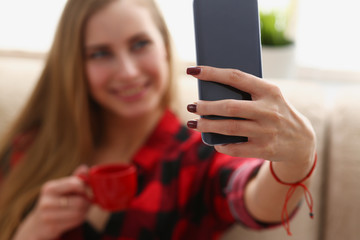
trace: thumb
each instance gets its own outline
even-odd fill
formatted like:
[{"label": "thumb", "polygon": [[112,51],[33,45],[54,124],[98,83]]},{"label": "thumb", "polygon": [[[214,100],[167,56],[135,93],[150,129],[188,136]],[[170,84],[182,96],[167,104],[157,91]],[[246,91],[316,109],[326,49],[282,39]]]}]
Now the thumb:
[{"label": "thumb", "polygon": [[83,165],[78,166],[74,171],[72,175],[75,176],[81,175],[83,174],[87,174],[89,170],[89,167],[88,166],[83,164]]},{"label": "thumb", "polygon": [[[79,181],[83,182],[84,186],[88,185],[85,183],[89,180],[85,180],[88,178],[86,177],[89,171],[89,167],[88,166],[83,164],[83,165],[78,166],[74,171],[72,175],[77,177],[79,180]],[[92,193],[91,188],[86,187],[85,194],[86,198],[90,201],[92,201]]]}]

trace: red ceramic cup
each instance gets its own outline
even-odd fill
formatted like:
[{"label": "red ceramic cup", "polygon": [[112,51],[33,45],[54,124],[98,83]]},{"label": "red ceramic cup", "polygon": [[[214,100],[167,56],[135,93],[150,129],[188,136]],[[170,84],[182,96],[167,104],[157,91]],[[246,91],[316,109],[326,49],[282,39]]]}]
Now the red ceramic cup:
[{"label": "red ceramic cup", "polygon": [[87,174],[82,174],[78,175],[91,189],[93,193],[93,197],[90,199],[93,203],[97,204],[106,210],[111,211],[120,211],[128,208],[130,202],[136,194],[137,188],[137,171],[135,165],[115,164],[110,164],[106,165],[100,165],[92,167]]}]

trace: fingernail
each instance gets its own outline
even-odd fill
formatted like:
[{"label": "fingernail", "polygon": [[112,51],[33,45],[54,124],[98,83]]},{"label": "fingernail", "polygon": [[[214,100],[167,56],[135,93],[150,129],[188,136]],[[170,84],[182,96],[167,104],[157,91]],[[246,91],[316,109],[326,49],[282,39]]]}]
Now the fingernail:
[{"label": "fingernail", "polygon": [[187,110],[192,113],[196,113],[197,109],[197,105],[195,104],[188,104],[187,106]]},{"label": "fingernail", "polygon": [[191,120],[187,122],[188,129],[189,128],[196,129],[197,127],[197,121],[193,120]]},{"label": "fingernail", "polygon": [[190,67],[188,68],[187,69],[187,74],[192,75],[196,75],[200,74],[201,70],[201,68],[199,67]]}]

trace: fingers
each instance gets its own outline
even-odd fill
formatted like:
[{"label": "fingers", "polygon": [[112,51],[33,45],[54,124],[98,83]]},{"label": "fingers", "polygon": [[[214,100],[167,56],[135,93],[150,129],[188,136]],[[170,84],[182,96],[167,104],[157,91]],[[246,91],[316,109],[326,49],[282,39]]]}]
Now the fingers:
[{"label": "fingers", "polygon": [[250,137],[248,142],[230,144],[218,145],[214,146],[214,147],[218,152],[226,154],[232,156],[237,157],[242,156],[240,157],[251,158],[265,159],[270,160],[270,159],[277,160],[274,157],[277,153],[276,149],[273,144],[272,144],[267,141],[259,141],[252,139],[251,140]]},{"label": "fingers", "polygon": [[248,142],[231,144],[221,145],[217,145],[213,147],[219,152],[232,156],[237,157],[239,156],[247,158],[260,158],[264,157],[259,151],[256,146],[257,145],[250,141]]},{"label": "fingers", "polygon": [[45,183],[42,189],[38,204],[37,203],[38,209],[42,212],[54,212],[52,211],[61,212],[72,212],[74,213],[86,211],[90,205],[90,203],[86,197],[86,187],[82,183],[77,177],[69,177],[61,179],[52,181]]},{"label": "fingers", "polygon": [[253,75],[234,69],[229,69],[217,68],[206,66],[201,66],[193,68],[188,68],[187,73],[201,80],[208,81],[212,81],[220,83],[231,86],[238,89],[250,93],[254,97],[266,93],[269,88],[271,84],[264,80]]},{"label": "fingers", "polygon": [[62,196],[54,195],[44,195],[40,200],[39,205],[42,209],[43,210],[61,210],[62,212],[71,211],[69,212],[76,211],[81,211],[86,210],[89,204],[83,196],[79,195],[60,195]]},{"label": "fingers", "polygon": [[42,191],[44,194],[61,195],[77,194],[81,195],[85,195],[86,193],[86,188],[82,180],[75,176],[71,176],[71,177],[62,178],[62,179],[53,180],[48,182],[43,186]]},{"label": "fingers", "polygon": [[39,199],[29,219],[36,228],[39,234],[46,237],[53,236],[52,238],[56,238],[64,232],[75,227],[83,222],[90,206],[90,202],[86,198],[83,193],[85,191],[85,187],[81,181],[81,180],[74,176],[50,181],[44,184],[41,190]]},{"label": "fingers", "polygon": [[200,101],[187,107],[189,111],[201,116],[208,115],[213,115],[240,118],[245,120],[236,119],[216,120],[210,120],[202,118],[198,120],[188,122],[188,126],[201,132],[210,132],[228,135],[248,137],[248,142],[239,144],[217,145],[215,148],[219,151],[226,154],[236,156],[262,158],[275,161],[302,161],[313,153],[307,149],[313,149],[314,136],[311,125],[305,123],[307,122],[286,100],[283,96],[279,87],[274,84],[238,70],[230,69],[222,69],[203,66],[188,69],[188,73],[201,80],[208,81],[212,81],[228,85],[251,94],[253,101],[228,100],[212,101]]},{"label": "fingers", "polygon": [[[56,233],[56,235],[61,233],[67,230],[75,227],[83,222],[87,213],[90,204],[83,198],[79,196],[69,196],[63,197],[47,196],[42,198],[38,205],[36,209],[36,214],[37,220],[45,231],[52,234]],[[66,205],[61,201],[66,199]]]},{"label": "fingers", "polygon": [[194,128],[198,131],[203,132],[209,132],[222,134],[227,135],[237,136],[256,137],[261,134],[258,124],[252,121],[248,120],[235,120],[231,119],[217,120],[211,120],[203,118],[199,118],[201,119],[196,120],[196,126],[192,128]]},{"label": "fingers", "polygon": [[231,117],[235,117],[249,119],[253,120],[261,117],[261,111],[257,103],[253,101],[240,101],[229,99],[225,100],[213,101],[199,101],[192,107],[191,112],[201,116],[208,115],[213,115]]},{"label": "fingers", "polygon": [[89,167],[85,165],[80,165],[80,166],[76,168],[73,174],[73,176],[76,176],[80,174],[85,174],[89,171]]},{"label": "fingers", "polygon": [[87,210],[90,204],[86,196],[86,187],[81,180],[74,176],[59,179],[50,181],[44,184],[41,190],[39,201],[37,205],[37,209],[41,212],[62,212],[77,213],[82,212]]}]

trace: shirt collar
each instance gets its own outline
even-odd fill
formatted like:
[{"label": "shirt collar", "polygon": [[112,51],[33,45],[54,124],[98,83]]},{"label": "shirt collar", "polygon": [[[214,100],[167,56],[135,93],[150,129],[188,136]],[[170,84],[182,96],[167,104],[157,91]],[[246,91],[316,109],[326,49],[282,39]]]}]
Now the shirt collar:
[{"label": "shirt collar", "polygon": [[174,142],[174,138],[179,130],[181,126],[180,120],[176,117],[174,113],[167,109],[162,116],[159,121],[157,125],[152,133],[145,143],[135,155],[133,159],[133,162],[142,166],[145,168],[150,168],[154,165],[169,146]]}]

